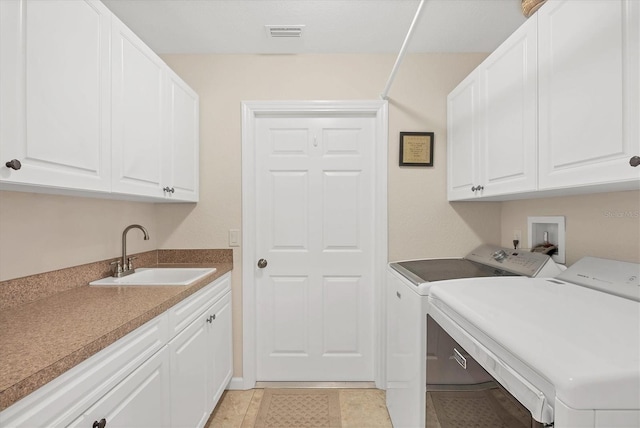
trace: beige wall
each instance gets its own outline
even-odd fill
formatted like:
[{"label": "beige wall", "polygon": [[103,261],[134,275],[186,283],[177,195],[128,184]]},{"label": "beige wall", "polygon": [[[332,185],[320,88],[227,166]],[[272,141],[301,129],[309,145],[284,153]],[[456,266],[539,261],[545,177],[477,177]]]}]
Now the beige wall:
[{"label": "beige wall", "polygon": [[[241,102],[252,100],[311,100],[378,99],[395,59],[394,55],[164,55],[165,61],[200,94],[201,112],[201,201],[197,207],[167,205],[158,207],[158,225],[166,233],[162,244],[166,247],[228,245],[228,229],[241,227]],[[499,203],[479,203],[472,207],[449,205],[446,201],[446,173],[445,162],[446,140],[446,94],[484,58],[483,54],[408,55],[402,66],[390,93],[389,154],[389,249],[390,259],[443,255],[460,255],[481,241],[499,242]],[[398,168],[398,135],[400,131],[433,131],[436,135],[434,168]]]},{"label": "beige wall", "polygon": [[[161,248],[227,248],[229,228],[241,229],[241,126],[240,103],[244,100],[305,100],[378,99],[395,59],[393,55],[171,55],[164,57],[170,66],[199,93],[201,113],[201,201],[197,204],[165,205],[9,192],[0,192],[0,280],[66,267],[120,255],[120,233],[127,224],[141,223],[149,229],[151,240],[147,242],[131,237],[128,245],[132,252]],[[520,229],[526,237],[526,215],[567,215],[569,263],[586,253],[638,261],[638,219],[606,216],[605,211],[618,212],[633,211],[633,199],[638,200],[638,192],[500,203],[459,202],[450,204],[446,200],[446,94],[486,56],[481,54],[423,54],[407,56],[390,91],[389,127],[389,259],[448,256],[461,256],[481,242],[510,244],[512,229]],[[433,168],[398,168],[398,135],[400,131],[435,131],[435,159]],[[241,250],[234,251],[233,289],[235,374],[240,376],[242,359]]]},{"label": "beige wall", "polygon": [[121,253],[121,233],[128,224],[139,223],[149,231],[150,241],[144,241],[140,231],[130,231],[128,238],[128,252],[132,253],[152,250],[159,247],[160,235],[156,226],[156,210],[154,204],[17,192],[0,191],[0,281],[73,266],[105,259],[118,257]]},{"label": "beige wall", "polygon": [[523,239],[522,248],[529,248],[531,243],[527,242],[527,216],[565,216],[566,228],[566,262],[568,266],[584,256],[592,256],[640,263],[640,191],[628,191],[627,192],[605,193],[599,194],[514,201],[502,203],[502,245],[510,246],[514,230],[521,230]]}]

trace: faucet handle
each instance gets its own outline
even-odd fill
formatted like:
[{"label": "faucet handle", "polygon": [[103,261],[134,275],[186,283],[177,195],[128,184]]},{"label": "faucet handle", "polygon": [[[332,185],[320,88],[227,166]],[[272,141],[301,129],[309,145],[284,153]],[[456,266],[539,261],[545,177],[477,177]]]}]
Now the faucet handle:
[{"label": "faucet handle", "polygon": [[122,261],[118,259],[118,260],[111,262],[110,265],[116,265],[113,269],[112,267],[113,276],[117,276],[120,274],[122,274],[123,270],[121,262]]},{"label": "faucet handle", "polygon": [[134,270],[133,261],[133,260],[139,258],[136,256],[130,256],[132,257],[127,257],[127,270]]}]

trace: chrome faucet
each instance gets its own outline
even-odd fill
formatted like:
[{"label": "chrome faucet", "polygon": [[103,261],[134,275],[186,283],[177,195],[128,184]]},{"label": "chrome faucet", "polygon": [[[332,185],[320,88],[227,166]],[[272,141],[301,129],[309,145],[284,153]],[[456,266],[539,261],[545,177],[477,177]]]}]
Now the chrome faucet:
[{"label": "chrome faucet", "polygon": [[113,275],[115,277],[122,277],[134,273],[135,271],[132,260],[136,257],[128,257],[126,250],[126,242],[127,232],[132,229],[136,228],[141,230],[144,234],[144,240],[149,240],[149,236],[147,230],[143,226],[136,224],[132,224],[124,229],[122,236],[122,259],[111,263],[116,265]]}]

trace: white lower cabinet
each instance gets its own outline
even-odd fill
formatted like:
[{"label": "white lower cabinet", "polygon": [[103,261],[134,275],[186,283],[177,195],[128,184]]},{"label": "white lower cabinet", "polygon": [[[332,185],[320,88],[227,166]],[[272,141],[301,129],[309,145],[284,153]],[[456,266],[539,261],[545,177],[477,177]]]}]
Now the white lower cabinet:
[{"label": "white lower cabinet", "polygon": [[232,372],[231,291],[230,273],[227,273],[163,313],[1,412],[0,426],[4,428],[74,427],[137,428],[190,428],[203,427],[231,378]]},{"label": "white lower cabinet", "polygon": [[212,322],[211,329],[213,358],[212,375],[208,377],[210,381],[208,384],[210,388],[209,399],[210,414],[220,398],[226,387],[231,379],[233,370],[232,333],[231,293],[228,293],[212,308],[211,312],[215,317]]},{"label": "white lower cabinet", "polygon": [[166,345],[104,396],[81,416],[69,425],[69,427],[90,427],[99,426],[103,420],[105,427],[154,428],[170,427],[170,416],[169,407],[164,404],[168,401],[170,375],[169,370],[169,353]]},{"label": "white lower cabinet", "polygon": [[191,324],[168,344],[171,356],[171,370],[175,377],[172,385],[170,405],[172,417],[173,426],[196,427],[203,426],[209,415],[207,411],[207,377],[204,372],[209,358],[207,354],[208,331],[204,314]]},{"label": "white lower cabinet", "polygon": [[212,305],[194,321],[173,339],[169,342],[172,378],[170,403],[172,427],[203,427],[231,377],[231,327],[230,295],[228,291],[222,298]]}]

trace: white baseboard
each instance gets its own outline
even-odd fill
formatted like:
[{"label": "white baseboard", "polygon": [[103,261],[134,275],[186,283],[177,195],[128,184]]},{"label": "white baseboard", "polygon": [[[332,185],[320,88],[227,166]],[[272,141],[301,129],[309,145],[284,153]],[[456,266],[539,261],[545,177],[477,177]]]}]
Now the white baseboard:
[{"label": "white baseboard", "polygon": [[246,390],[251,389],[256,385],[245,385],[245,381],[243,377],[232,377],[232,378],[228,385],[226,389],[229,390]]}]

